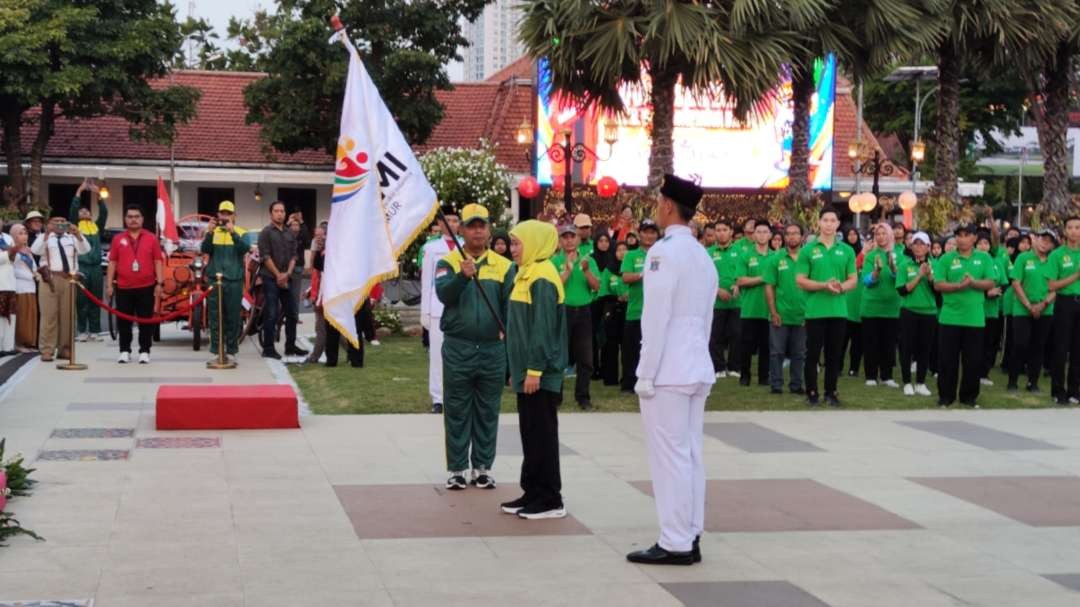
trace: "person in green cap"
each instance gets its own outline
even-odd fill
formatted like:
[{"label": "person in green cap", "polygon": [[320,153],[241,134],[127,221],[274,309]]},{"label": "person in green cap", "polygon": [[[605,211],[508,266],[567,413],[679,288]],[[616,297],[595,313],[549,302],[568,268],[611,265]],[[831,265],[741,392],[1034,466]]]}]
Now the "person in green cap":
[{"label": "person in green cap", "polygon": [[560,275],[565,293],[565,308],[567,316],[569,353],[576,368],[574,395],[577,403],[582,410],[592,409],[589,385],[594,368],[593,349],[593,330],[591,305],[598,290],[600,271],[592,254],[582,252],[578,230],[573,224],[565,224],[559,228],[560,251],[552,257],[551,261]]},{"label": "person in green cap", "polygon": [[[435,292],[444,307],[439,323],[444,337],[442,348],[445,450],[449,475],[445,487],[450,490],[464,490],[469,482],[481,489],[495,489],[495,480],[490,471],[494,462],[502,391],[506,369],[506,349],[500,324],[505,327],[507,306],[515,272],[510,261],[489,249],[490,219],[488,210],[479,204],[468,204],[461,211],[464,245],[451,250],[435,266]],[[484,301],[481,289],[494,310],[494,314]],[[467,482],[466,471],[471,468],[472,478]]]},{"label": "person in green cap", "polygon": [[748,387],[751,383],[752,357],[757,354],[757,385],[768,385],[769,363],[769,309],[766,302],[764,277],[768,260],[773,254],[768,245],[772,233],[767,221],[758,219],[752,235],[752,246],[739,258],[736,269],[736,284],[740,290],[740,328],[741,336],[739,369],[740,375],[739,384]]},{"label": "person in green cap", "polygon": [[[995,271],[993,259],[986,253],[975,249],[976,231],[971,225],[960,225],[955,232],[957,248],[940,259],[935,270],[934,289],[943,295],[939,321],[938,401],[939,407],[950,407],[957,399],[957,381],[960,377],[959,398],[962,404],[976,409],[980,386],[979,378],[983,359],[982,352],[986,321],[985,310],[986,292],[995,287]],[[964,372],[960,378],[961,366]]]},{"label": "person in green cap", "polygon": [[[103,293],[101,234],[105,229],[108,217],[108,211],[106,200],[99,198],[99,187],[89,179],[85,179],[78,188],[71,202],[69,213],[69,222],[76,224],[90,246],[90,251],[78,257],[78,268],[83,277],[84,287],[101,300]],[[85,294],[80,291],[77,298],[77,324],[76,333],[78,341],[99,341],[101,311]],[[91,220],[91,208],[82,206],[81,195],[87,188],[92,192],[91,205],[96,199],[98,211],[96,220]]]},{"label": "person in green cap", "polygon": [[628,288],[628,299],[626,311],[626,321],[623,333],[622,355],[623,371],[621,392],[633,393],[637,380],[636,371],[640,357],[641,345],[641,321],[644,295],[643,282],[647,252],[659,239],[659,228],[654,220],[645,217],[639,225],[640,247],[627,252],[621,264],[622,281]]},{"label": "person in green cap", "polygon": [[[217,297],[222,296],[223,321],[225,338],[225,351],[232,359],[238,352],[238,342],[242,328],[240,320],[245,274],[244,259],[251,246],[244,229],[235,226],[235,205],[227,199],[219,204],[217,218],[209,221],[206,234],[201,245],[201,252],[209,255],[206,275],[210,285],[216,289],[208,296],[210,344],[211,354],[218,354],[218,304]],[[222,293],[217,293],[215,276],[222,273],[223,284]]]},{"label": "person in green cap", "polygon": [[901,302],[897,287],[898,264],[903,256],[902,250],[898,252],[894,240],[894,230],[887,222],[882,222],[873,227],[874,247],[864,255],[861,276],[863,291],[860,304],[860,314],[866,386],[876,386],[880,383],[892,389],[900,386],[892,377],[897,341],[897,330]]},{"label": "person in green cap", "polygon": [[1053,325],[1054,305],[1057,294],[1049,290],[1049,256],[1058,244],[1056,234],[1047,228],[1038,233],[1033,249],[1020,254],[1014,262],[1011,276],[1015,300],[1011,311],[1013,328],[1013,350],[1010,365],[1007,390],[1014,391],[1018,389],[1017,383],[1022,370],[1027,372],[1027,392],[1039,393],[1038,380],[1042,371],[1047,340]]},{"label": "person in green cap", "polygon": [[766,302],[768,306],[770,319],[769,344],[769,375],[772,394],[783,394],[783,370],[785,357],[790,360],[790,378],[789,389],[792,394],[804,394],[803,379],[806,349],[805,308],[805,294],[796,283],[796,267],[803,240],[803,229],[799,224],[791,223],[784,228],[784,247],[770,257],[764,274]]}]

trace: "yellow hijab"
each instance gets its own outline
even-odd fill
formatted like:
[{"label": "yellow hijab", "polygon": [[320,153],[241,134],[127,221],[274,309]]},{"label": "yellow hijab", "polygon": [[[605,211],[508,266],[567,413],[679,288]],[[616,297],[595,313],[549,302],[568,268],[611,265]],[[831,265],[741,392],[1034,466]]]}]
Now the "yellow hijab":
[{"label": "yellow hijab", "polygon": [[561,279],[549,259],[557,251],[558,235],[554,226],[549,223],[533,220],[528,220],[519,224],[510,231],[510,235],[522,243],[521,259],[515,280],[514,291],[523,290],[527,291],[535,280],[546,279],[554,284],[558,292],[558,301],[562,302],[564,298],[564,291]]}]

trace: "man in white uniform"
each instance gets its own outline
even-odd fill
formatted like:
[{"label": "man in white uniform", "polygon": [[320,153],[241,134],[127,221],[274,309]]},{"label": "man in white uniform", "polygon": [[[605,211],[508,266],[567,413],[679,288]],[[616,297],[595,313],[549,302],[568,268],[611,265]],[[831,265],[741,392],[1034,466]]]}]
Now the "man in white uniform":
[{"label": "man in white uniform", "polygon": [[640,398],[640,408],[645,429],[654,494],[661,531],[658,542],[650,548],[628,554],[628,561],[644,564],[690,565],[701,560],[699,541],[704,525],[705,479],[702,455],[704,406],[715,377],[708,348],[718,277],[710,257],[688,227],[703,193],[697,184],[666,174],[656,214],[657,223],[665,230],[665,237],[649,250],[645,263],[641,353],[635,389]]},{"label": "man in white uniform", "polygon": [[443,411],[442,347],[443,341],[443,334],[440,328],[440,322],[443,312],[444,306],[437,296],[434,285],[437,264],[452,248],[456,248],[456,234],[460,220],[457,211],[447,205],[442,210],[452,232],[447,234],[446,227],[439,222],[439,227],[443,237],[429,241],[423,247],[421,274],[422,289],[421,294],[421,323],[429,333],[429,391],[432,402],[432,413],[440,415]]}]

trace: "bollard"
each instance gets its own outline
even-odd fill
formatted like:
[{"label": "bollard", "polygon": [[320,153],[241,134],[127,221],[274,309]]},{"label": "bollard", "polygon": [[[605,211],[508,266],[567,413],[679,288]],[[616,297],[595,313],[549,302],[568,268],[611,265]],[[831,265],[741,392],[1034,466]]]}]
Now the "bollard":
[{"label": "bollard", "polygon": [[223,314],[223,273],[216,273],[216,288],[218,292],[217,301],[217,315],[218,353],[217,360],[208,361],[206,364],[207,368],[214,369],[231,369],[236,368],[237,362],[226,360],[226,342],[224,333]]},{"label": "bollard", "polygon": [[70,307],[69,353],[70,357],[66,363],[57,363],[56,368],[62,370],[85,370],[89,367],[85,364],[76,363],[76,358],[75,335],[77,328],[76,306],[77,298],[77,279],[75,274],[69,275]]}]

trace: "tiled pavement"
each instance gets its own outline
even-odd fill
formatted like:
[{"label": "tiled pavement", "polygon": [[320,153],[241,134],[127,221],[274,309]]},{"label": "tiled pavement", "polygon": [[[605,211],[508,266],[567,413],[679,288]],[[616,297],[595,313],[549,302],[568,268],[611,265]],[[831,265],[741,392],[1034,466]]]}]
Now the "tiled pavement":
[{"label": "tiled pavement", "polygon": [[503,416],[495,476],[503,482],[496,492],[442,490],[442,425],[438,416],[303,417],[301,431],[156,432],[152,404],[156,384],[132,380],[144,377],[197,384],[274,382],[270,368],[247,350],[237,371],[206,371],[207,354],[192,352],[179,342],[154,349],[162,358],[150,367],[114,365],[104,344],[83,348],[90,372],[61,372],[40,363],[0,403],[0,436],[7,436],[9,449],[34,457],[40,483],[33,496],[10,503],[24,524],[48,538],[45,543],[19,538],[0,550],[0,607],[13,600],[95,600],[95,606],[244,605],[702,605],[726,607],[828,607],[985,605],[1055,607],[1080,605],[1080,410],[750,413],[708,413],[705,445],[709,498],[703,564],[688,568],[644,568],[625,563],[625,552],[650,544],[657,534],[641,422],[634,414],[569,414],[561,417],[564,493],[572,518],[533,525],[498,513],[497,502],[512,496],[521,453],[513,416]]}]

